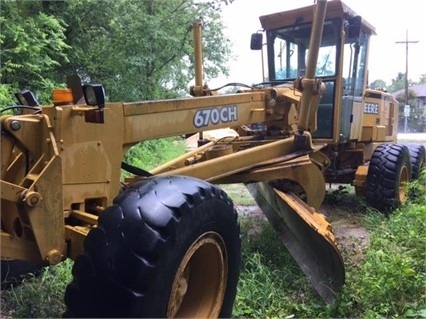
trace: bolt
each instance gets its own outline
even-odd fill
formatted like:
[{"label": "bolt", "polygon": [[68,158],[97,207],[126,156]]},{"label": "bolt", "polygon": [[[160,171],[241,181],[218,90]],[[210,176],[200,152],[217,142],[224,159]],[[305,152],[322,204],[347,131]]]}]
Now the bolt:
[{"label": "bolt", "polygon": [[21,126],[21,123],[19,121],[15,120],[13,120],[12,122],[11,120],[10,127],[11,129],[15,131],[19,130]]},{"label": "bolt", "polygon": [[48,261],[50,265],[55,265],[62,261],[63,256],[61,252],[60,251],[56,249],[53,249],[49,251],[46,256],[46,260]]},{"label": "bolt", "polygon": [[277,104],[275,99],[270,99],[269,102],[269,106],[275,106]]},{"label": "bolt", "polygon": [[36,192],[30,191],[24,195],[24,200],[28,206],[32,207],[36,206],[41,202],[42,198],[40,194]]}]

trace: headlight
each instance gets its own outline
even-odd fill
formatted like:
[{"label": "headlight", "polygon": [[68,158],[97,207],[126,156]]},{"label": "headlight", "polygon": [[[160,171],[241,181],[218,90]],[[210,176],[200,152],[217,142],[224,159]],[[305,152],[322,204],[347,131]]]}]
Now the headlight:
[{"label": "headlight", "polygon": [[89,85],[84,85],[83,88],[83,93],[85,100],[86,104],[92,106],[97,106],[102,109],[105,105],[105,91],[102,85],[100,84],[91,84]]}]

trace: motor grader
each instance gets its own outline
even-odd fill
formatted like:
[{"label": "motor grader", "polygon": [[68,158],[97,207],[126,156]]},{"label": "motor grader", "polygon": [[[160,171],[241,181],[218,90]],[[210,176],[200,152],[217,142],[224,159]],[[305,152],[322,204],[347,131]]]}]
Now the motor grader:
[{"label": "motor grader", "polygon": [[[40,264],[55,265],[68,258],[74,259],[73,280],[68,286],[65,295],[66,317],[230,317],[237,290],[241,254],[238,217],[232,201],[218,185],[239,182],[246,186],[320,296],[328,303],[332,303],[344,285],[344,265],[329,223],[318,211],[325,195],[326,183],[353,183],[358,195],[362,195],[374,207],[387,211],[405,201],[404,183],[416,177],[424,163],[424,147],[396,144],[398,103],[388,93],[366,88],[369,37],[375,33],[374,28],[340,1],[318,0],[315,5],[259,17],[263,31],[252,35],[251,49],[266,51],[266,75],[259,85],[244,85],[236,94],[220,94],[203,83],[201,29],[199,24],[194,24],[195,66],[195,82],[189,98],[123,103],[107,103],[104,88],[98,84],[82,84],[77,76],[68,77],[68,89],[55,91],[53,105],[39,106],[30,91],[17,94],[21,105],[12,107],[20,114],[1,115],[1,237],[2,279]],[[199,134],[198,147],[175,159],[149,171],[123,162],[124,156],[132,146],[141,141],[194,133]],[[230,127],[239,134],[207,140],[202,132]],[[122,170],[132,175],[122,179]]]}]

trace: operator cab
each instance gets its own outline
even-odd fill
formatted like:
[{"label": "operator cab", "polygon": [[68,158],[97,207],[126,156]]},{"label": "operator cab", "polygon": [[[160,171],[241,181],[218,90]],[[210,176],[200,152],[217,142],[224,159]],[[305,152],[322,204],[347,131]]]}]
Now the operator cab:
[{"label": "operator cab", "polygon": [[[327,3],[327,9],[316,69],[315,77],[320,78],[326,86],[326,90],[321,100],[318,111],[318,130],[312,134],[314,138],[329,143],[345,142],[351,139],[351,124],[353,119],[354,107],[362,108],[362,102],[367,80],[367,62],[369,39],[376,32],[373,27],[340,1],[332,1]],[[266,35],[266,63],[265,70],[267,70],[264,81],[272,86],[294,81],[297,78],[305,76],[307,58],[314,15],[314,6],[310,6],[293,10],[261,16],[260,21]],[[263,45],[259,35],[253,35],[251,45],[252,49],[263,50]]]}]

